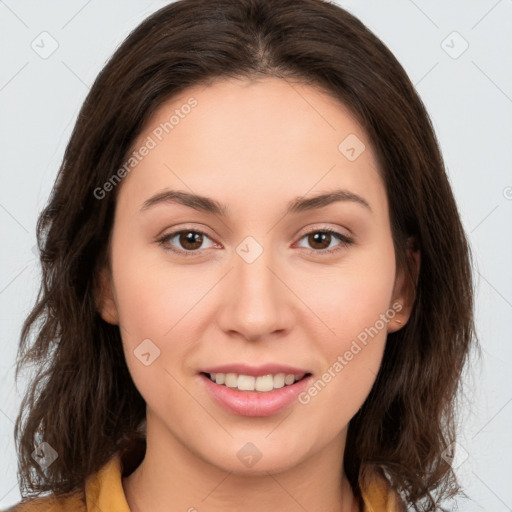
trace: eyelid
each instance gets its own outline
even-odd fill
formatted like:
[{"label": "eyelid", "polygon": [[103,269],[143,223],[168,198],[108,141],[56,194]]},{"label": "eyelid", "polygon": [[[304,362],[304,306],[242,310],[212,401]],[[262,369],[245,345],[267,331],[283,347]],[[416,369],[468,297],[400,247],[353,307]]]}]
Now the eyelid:
[{"label": "eyelid", "polygon": [[[348,239],[353,239],[353,234],[348,228],[344,228],[340,226],[333,227],[332,225],[328,224],[313,224],[306,227],[299,231],[297,237],[302,238],[306,235],[313,233],[320,232],[327,232],[338,235],[341,237]],[[347,232],[345,233],[343,232],[343,228]]]}]

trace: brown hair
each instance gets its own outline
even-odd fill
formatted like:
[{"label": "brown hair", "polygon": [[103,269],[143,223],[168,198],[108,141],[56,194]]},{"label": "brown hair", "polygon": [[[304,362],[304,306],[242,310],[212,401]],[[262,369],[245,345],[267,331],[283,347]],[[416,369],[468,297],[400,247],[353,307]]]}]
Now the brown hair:
[{"label": "brown hair", "polygon": [[[38,219],[37,235],[42,267],[42,282],[36,304],[22,327],[16,374],[31,363],[36,369],[16,422],[20,485],[27,496],[47,491],[61,493],[81,488],[87,476],[98,470],[115,452],[125,449],[139,434],[137,428],[145,416],[145,403],[132,382],[123,354],[119,328],[101,320],[95,300],[97,271],[105,262],[118,187],[99,201],[93,192],[119,170],[148,117],[163,103],[190,86],[211,83],[213,79],[271,76],[316,86],[344,103],[366,130],[377,155],[388,196],[393,239],[398,268],[407,268],[406,241],[414,239],[422,256],[414,306],[408,323],[400,331],[389,333],[382,364],[370,394],[349,425],[344,465],[356,495],[360,475],[369,468],[380,468],[409,504],[420,510],[432,510],[441,499],[460,492],[456,477],[442,453],[455,439],[455,400],[471,345],[478,346],[474,330],[472,274],[470,252],[428,113],[402,67],[386,46],[357,19],[338,6],[321,0],[181,0],[156,11],[132,32],[101,71],[82,106],[48,203]],[[31,457],[35,444],[46,440],[59,455],[44,471]],[[28,340],[32,330],[37,331],[32,343]]]}]

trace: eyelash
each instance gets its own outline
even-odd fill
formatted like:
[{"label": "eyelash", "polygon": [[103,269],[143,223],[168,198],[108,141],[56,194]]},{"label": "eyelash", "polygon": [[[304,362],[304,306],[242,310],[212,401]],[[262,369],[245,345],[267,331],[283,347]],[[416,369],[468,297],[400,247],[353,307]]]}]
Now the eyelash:
[{"label": "eyelash", "polygon": [[[309,252],[324,255],[329,255],[337,252],[349,246],[355,242],[352,239],[335,230],[328,228],[318,229],[307,232],[300,239],[300,240],[312,234],[321,233],[327,233],[337,238],[341,243],[334,248],[319,250],[305,248]],[[197,256],[201,250],[177,250],[168,245],[168,241],[177,235],[183,233],[190,233],[199,234],[210,238],[205,232],[193,229],[183,229],[169,233],[156,241],[164,248],[164,249],[187,257],[192,256]]]}]

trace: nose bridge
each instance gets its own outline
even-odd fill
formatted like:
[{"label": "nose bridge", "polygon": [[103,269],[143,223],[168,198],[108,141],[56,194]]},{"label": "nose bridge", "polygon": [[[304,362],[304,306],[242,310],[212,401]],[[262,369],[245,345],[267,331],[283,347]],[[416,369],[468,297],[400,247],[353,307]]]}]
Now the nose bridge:
[{"label": "nose bridge", "polygon": [[238,246],[234,255],[234,268],[229,281],[226,299],[223,303],[225,307],[219,316],[223,330],[237,331],[248,339],[255,339],[287,327],[289,319],[288,300],[285,287],[275,275],[278,266],[270,247],[265,247],[253,238],[249,237]]}]

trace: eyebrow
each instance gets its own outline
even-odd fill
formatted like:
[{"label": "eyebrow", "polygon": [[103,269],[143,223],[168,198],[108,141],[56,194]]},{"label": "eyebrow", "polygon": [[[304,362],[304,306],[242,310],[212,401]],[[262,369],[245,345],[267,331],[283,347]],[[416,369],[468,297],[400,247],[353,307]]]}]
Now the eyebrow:
[{"label": "eyebrow", "polygon": [[[230,211],[228,207],[209,197],[183,191],[167,189],[158,193],[146,200],[140,210],[141,212],[145,211],[158,204],[180,204],[194,209],[198,211],[206,212],[223,217],[228,217]],[[370,205],[364,198],[350,191],[343,189],[338,189],[307,198],[298,197],[290,201],[286,206],[285,214],[296,213],[322,208],[336,202],[352,202],[360,205],[372,212]]]}]

